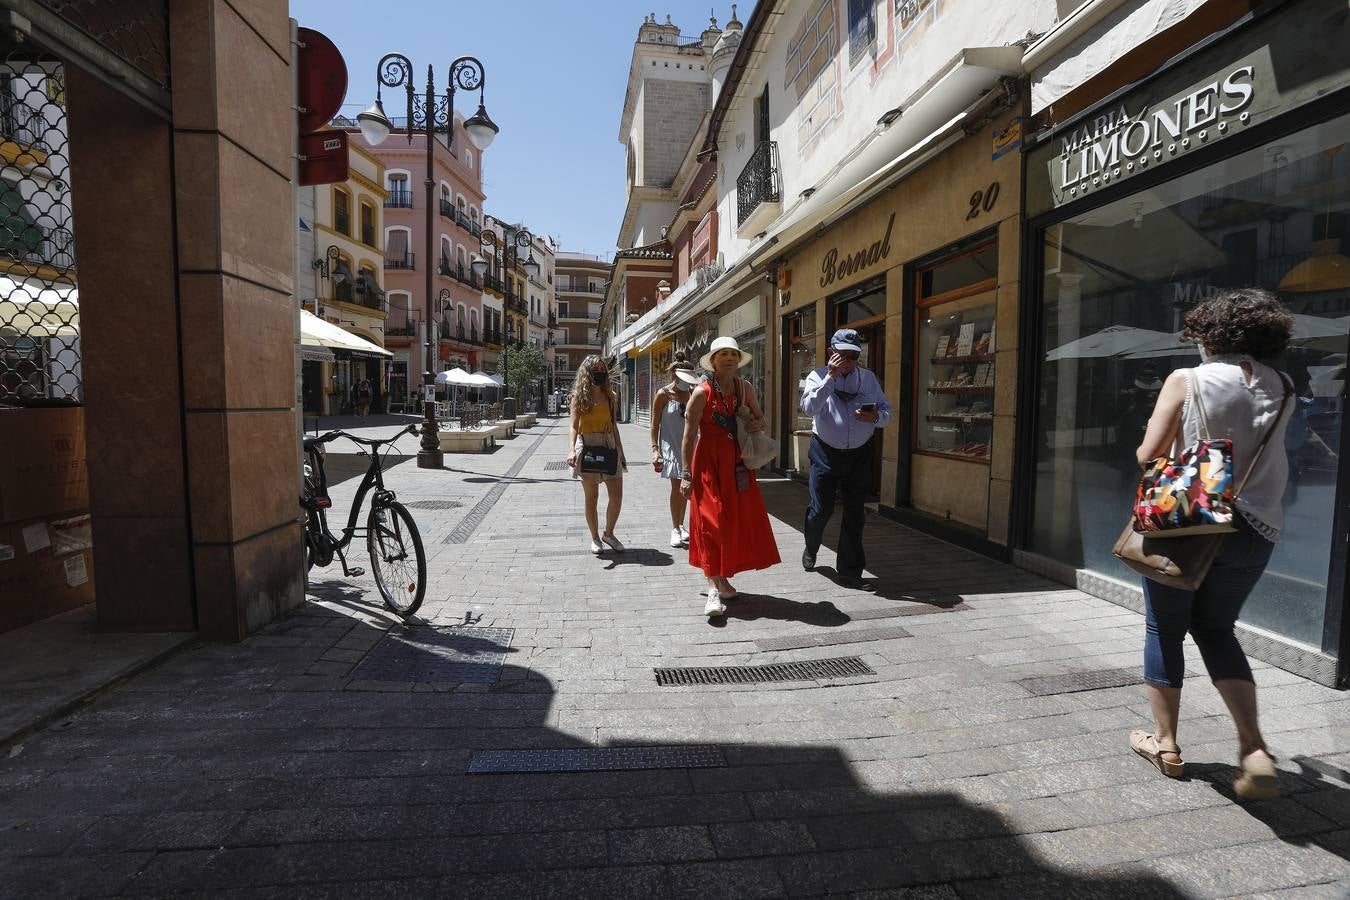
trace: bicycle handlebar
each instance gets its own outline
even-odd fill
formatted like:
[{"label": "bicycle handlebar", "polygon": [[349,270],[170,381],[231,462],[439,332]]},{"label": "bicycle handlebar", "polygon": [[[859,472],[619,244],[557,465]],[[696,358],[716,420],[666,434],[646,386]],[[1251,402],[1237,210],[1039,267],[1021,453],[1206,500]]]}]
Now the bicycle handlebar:
[{"label": "bicycle handlebar", "polygon": [[377,448],[397,441],[407,434],[418,434],[419,424],[414,424],[406,427],[393,437],[386,439],[378,439],[362,438],[340,430],[331,431],[320,436],[303,438],[303,446],[307,449],[330,442],[338,438],[346,438],[358,444]]}]

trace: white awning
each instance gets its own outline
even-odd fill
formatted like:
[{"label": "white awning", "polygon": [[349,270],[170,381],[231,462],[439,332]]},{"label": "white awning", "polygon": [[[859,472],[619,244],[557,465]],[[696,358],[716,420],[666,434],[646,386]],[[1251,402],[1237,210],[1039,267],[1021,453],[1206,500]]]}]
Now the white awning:
[{"label": "white awning", "polygon": [[391,352],[318,317],[307,311],[301,309],[301,346],[314,346],[384,356],[393,356]]}]

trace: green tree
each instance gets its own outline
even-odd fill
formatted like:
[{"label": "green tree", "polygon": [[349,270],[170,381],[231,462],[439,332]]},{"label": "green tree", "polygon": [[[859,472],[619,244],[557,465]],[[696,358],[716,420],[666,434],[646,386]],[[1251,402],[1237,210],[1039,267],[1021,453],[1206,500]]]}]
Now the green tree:
[{"label": "green tree", "polygon": [[543,376],[546,364],[543,352],[538,348],[527,345],[512,344],[503,349],[502,356],[502,366],[507,395],[522,401],[528,399],[530,384]]}]

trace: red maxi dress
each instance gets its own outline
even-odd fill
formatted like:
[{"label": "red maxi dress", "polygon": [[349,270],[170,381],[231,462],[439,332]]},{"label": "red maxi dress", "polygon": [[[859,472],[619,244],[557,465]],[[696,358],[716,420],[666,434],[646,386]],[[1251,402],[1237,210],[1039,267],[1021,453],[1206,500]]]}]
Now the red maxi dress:
[{"label": "red maxi dress", "polygon": [[712,417],[715,412],[735,420],[738,397],[721,397],[709,381],[695,389],[704,392],[705,400],[698,438],[692,459],[691,474],[689,562],[710,577],[730,577],[740,572],[766,568],[781,561],[754,471],[748,471],[748,489],[738,490],[736,469],[740,460],[740,447],[736,437]]}]

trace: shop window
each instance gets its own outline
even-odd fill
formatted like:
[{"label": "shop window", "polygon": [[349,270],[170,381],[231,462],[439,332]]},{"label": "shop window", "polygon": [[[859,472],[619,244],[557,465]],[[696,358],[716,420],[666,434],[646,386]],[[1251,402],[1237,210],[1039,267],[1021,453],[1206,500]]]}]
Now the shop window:
[{"label": "shop window", "polygon": [[809,432],[813,426],[813,418],[801,411],[801,398],[807,377],[817,366],[816,309],[809,307],[787,318],[785,330],[788,339],[789,363],[788,367],[791,374],[792,394],[792,411],[793,430]]},{"label": "shop window", "polygon": [[997,244],[991,243],[919,270],[916,274],[916,381],[913,448],[916,452],[958,457],[988,463],[992,445],[995,355],[995,301]]},{"label": "shop window", "polygon": [[1180,340],[1184,313],[1201,299],[1227,288],[1255,286],[1276,292],[1297,323],[1287,352],[1271,364],[1290,375],[1298,400],[1282,446],[1290,472],[1284,496],[1281,538],[1267,569],[1242,610],[1242,621],[1317,649],[1336,652],[1334,628],[1326,628],[1328,603],[1341,604],[1340,590],[1329,590],[1342,550],[1335,547],[1334,515],[1346,498],[1337,496],[1350,310],[1349,227],[1338,211],[1350,206],[1350,118],[1343,115],[1049,226],[1036,238],[1042,245],[1039,382],[1036,392],[1036,460],[1030,549],[1062,563],[1138,584],[1139,578],[1110,555],[1140,474],[1134,457],[1162,384],[1173,370],[1200,364],[1196,348]]}]

